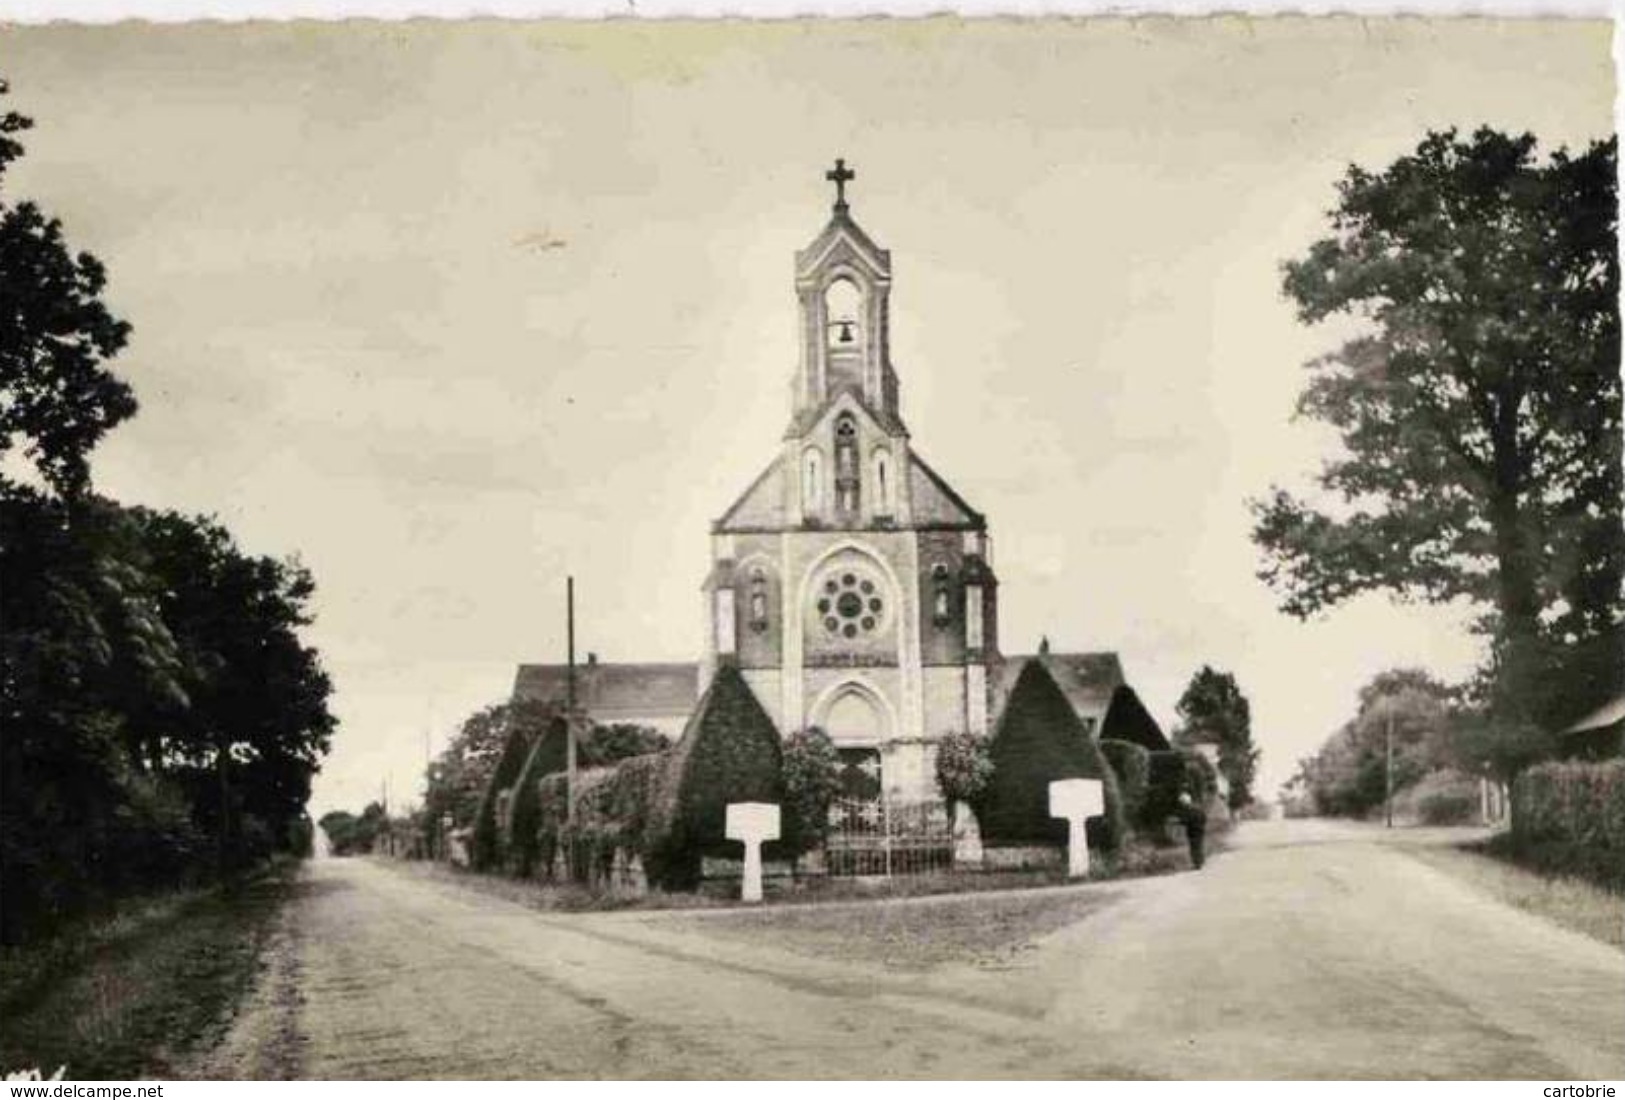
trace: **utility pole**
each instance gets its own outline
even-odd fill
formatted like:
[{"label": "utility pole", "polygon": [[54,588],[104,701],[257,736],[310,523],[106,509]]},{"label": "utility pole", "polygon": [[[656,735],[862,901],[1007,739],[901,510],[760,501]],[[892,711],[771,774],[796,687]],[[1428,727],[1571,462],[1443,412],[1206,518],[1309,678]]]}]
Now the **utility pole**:
[{"label": "utility pole", "polygon": [[577,754],[575,672],[575,643],[574,590],[573,575],[567,578],[567,728],[566,763],[567,785],[566,793],[567,807],[567,824],[573,826],[575,822],[575,809],[574,794],[576,786]]},{"label": "utility pole", "polygon": [[1392,808],[1393,786],[1393,710],[1391,705],[1386,709],[1385,736],[1385,827],[1392,828],[1393,824]]}]

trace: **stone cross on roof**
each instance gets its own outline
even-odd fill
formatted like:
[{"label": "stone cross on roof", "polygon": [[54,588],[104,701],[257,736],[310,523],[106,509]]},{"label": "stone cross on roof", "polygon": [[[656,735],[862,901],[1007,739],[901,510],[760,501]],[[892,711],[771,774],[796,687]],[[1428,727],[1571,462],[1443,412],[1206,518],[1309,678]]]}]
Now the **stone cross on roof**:
[{"label": "stone cross on roof", "polygon": [[854,179],[856,175],[855,171],[848,168],[845,163],[844,158],[837,158],[834,168],[825,173],[825,179],[835,183],[837,190],[837,197],[833,208],[839,212],[845,212],[848,208],[844,191],[846,183]]}]

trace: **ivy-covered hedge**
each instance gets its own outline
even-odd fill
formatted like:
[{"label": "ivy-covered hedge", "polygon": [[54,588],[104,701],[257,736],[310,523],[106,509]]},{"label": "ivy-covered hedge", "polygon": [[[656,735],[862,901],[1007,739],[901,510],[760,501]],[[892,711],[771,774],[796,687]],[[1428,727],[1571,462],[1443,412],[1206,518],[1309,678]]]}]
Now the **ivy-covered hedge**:
[{"label": "ivy-covered hedge", "polygon": [[667,757],[658,753],[624,759],[613,766],[578,771],[576,781],[576,821],[570,824],[566,808],[567,776],[562,773],[551,774],[536,784],[537,825],[534,832],[535,866],[543,874],[552,875],[560,853],[565,878],[588,883],[604,882],[612,871],[617,851],[629,861],[633,856],[645,862],[661,838],[652,824]]},{"label": "ivy-covered hedge", "polygon": [[1087,821],[1088,841],[1093,850],[1116,851],[1124,836],[1121,800],[1116,779],[1097,745],[1050,674],[1036,661],[1028,661],[1017,678],[988,749],[994,770],[975,809],[985,843],[997,844],[1066,843],[1066,823],[1049,815],[1049,784],[1056,779],[1093,778],[1103,782],[1105,814]]},{"label": "ivy-covered hedge", "polygon": [[1625,758],[1593,763],[1572,761],[1542,764],[1526,770],[1513,784],[1511,795],[1511,841],[1547,869],[1583,875],[1617,889],[1625,889]]},{"label": "ivy-covered hedge", "polygon": [[681,739],[668,751],[625,759],[611,767],[582,770],[577,774],[575,823],[568,823],[565,775],[551,774],[529,784],[534,815],[514,824],[528,828],[535,869],[550,874],[561,853],[568,878],[584,882],[604,882],[618,857],[640,860],[649,884],[673,890],[697,886],[704,856],[738,856],[741,847],[725,837],[726,804],[745,800],[785,804],[779,733],[737,670],[724,667],[703,696]]},{"label": "ivy-covered hedge", "polygon": [[1099,747],[1115,775],[1121,799],[1123,820],[1133,828],[1141,822],[1148,790],[1151,752],[1137,743],[1112,739],[1101,739]]}]

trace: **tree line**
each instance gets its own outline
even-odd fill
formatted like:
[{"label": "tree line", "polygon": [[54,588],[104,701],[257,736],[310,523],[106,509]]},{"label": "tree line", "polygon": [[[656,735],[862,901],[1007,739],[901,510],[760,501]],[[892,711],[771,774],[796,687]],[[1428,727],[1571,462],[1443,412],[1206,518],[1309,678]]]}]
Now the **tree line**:
[{"label": "tree line", "polygon": [[101,301],[107,274],[93,255],[69,249],[61,223],[28,201],[14,202],[4,186],[32,120],[10,110],[0,113],[0,650],[5,665],[0,680],[0,938],[12,944],[46,935],[63,921],[143,891],[236,876],[279,852],[307,852],[312,832],[304,808],[335,723],[327,706],[332,684],[299,631],[310,623],[313,577],[300,563],[249,554],[215,519],[118,503],[93,491],[89,455],[107,432],[137,414],[136,394],[108,366],[129,340],[131,328]]}]

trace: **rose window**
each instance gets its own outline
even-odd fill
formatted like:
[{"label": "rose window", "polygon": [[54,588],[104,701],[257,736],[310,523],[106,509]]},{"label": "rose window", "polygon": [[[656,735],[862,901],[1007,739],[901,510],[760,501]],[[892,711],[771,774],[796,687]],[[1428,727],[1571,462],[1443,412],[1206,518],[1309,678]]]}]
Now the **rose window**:
[{"label": "rose window", "polygon": [[829,574],[822,582],[817,595],[816,606],[825,631],[831,635],[851,639],[874,633],[884,621],[885,603],[881,588],[872,578],[854,570],[843,570]]}]

